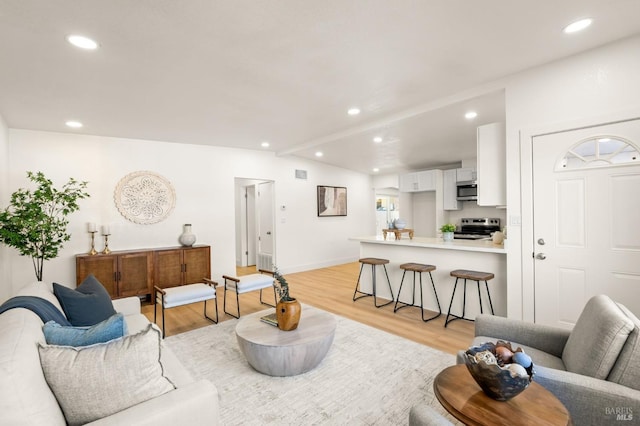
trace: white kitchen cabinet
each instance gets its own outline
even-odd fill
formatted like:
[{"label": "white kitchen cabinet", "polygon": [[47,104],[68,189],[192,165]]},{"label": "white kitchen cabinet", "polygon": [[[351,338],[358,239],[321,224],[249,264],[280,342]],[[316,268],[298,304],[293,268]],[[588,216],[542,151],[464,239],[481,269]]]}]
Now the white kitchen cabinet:
[{"label": "white kitchen cabinet", "polygon": [[427,170],[429,171],[416,172],[400,175],[399,182],[400,192],[407,192],[436,191],[437,177],[441,170]]},{"label": "white kitchen cabinet", "polygon": [[418,189],[418,182],[417,173],[410,173],[408,174],[400,175],[399,180],[399,190],[402,192],[416,192]]},{"label": "white kitchen cabinet", "polygon": [[477,204],[480,206],[502,206],[506,205],[506,162],[505,129],[504,123],[491,123],[477,128],[477,174],[478,196]]},{"label": "white kitchen cabinet", "polygon": [[472,181],[476,180],[476,169],[467,167],[465,168],[461,168],[455,169],[456,173],[456,181],[459,182],[465,182]]},{"label": "white kitchen cabinet", "polygon": [[444,210],[461,210],[461,202],[457,200],[457,169],[451,169],[449,170],[444,170],[443,175],[443,206]]}]

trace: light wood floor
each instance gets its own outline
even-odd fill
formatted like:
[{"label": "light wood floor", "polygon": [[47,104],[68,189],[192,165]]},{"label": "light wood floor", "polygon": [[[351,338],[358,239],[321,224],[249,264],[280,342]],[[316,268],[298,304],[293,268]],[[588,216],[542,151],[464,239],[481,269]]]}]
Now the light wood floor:
[{"label": "light wood floor", "polygon": [[[297,298],[302,303],[314,306],[437,349],[454,354],[459,350],[468,348],[473,337],[473,323],[461,320],[452,322],[444,329],[444,322],[448,301],[440,300],[443,313],[439,318],[426,323],[421,320],[419,308],[408,307],[393,313],[393,304],[376,309],[370,296],[353,302],[352,298],[359,271],[359,262],[346,264],[286,275],[292,296]],[[203,317],[203,302],[165,310],[166,335],[169,336],[212,324]],[[270,308],[259,303],[259,292],[251,292],[240,295],[241,314],[246,314]],[[234,318],[223,313],[224,283],[220,283],[217,293],[220,322]],[[142,311],[153,322],[153,305],[143,305]],[[255,273],[255,267],[238,268],[237,275]],[[235,309],[235,293],[230,293],[227,310]],[[207,303],[209,316],[214,318],[215,310],[212,301]],[[273,301],[273,292],[264,290],[264,300]],[[158,323],[161,323],[161,314],[158,308]]]}]

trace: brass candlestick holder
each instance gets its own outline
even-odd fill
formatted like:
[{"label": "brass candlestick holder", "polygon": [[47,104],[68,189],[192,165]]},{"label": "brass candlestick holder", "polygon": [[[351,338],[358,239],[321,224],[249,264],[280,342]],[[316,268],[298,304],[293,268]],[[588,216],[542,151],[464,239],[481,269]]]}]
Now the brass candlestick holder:
[{"label": "brass candlestick holder", "polygon": [[91,237],[91,249],[89,253],[89,255],[95,255],[98,253],[95,248],[95,235],[97,231],[90,231]]},{"label": "brass candlestick holder", "polygon": [[102,254],[109,254],[111,251],[108,246],[108,238],[110,234],[103,234],[103,235],[105,239],[105,246],[103,252],[102,250]]}]

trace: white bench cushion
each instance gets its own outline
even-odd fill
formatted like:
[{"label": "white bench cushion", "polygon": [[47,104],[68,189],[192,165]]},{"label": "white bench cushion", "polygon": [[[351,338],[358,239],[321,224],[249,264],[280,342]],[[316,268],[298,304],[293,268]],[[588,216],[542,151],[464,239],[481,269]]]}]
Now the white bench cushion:
[{"label": "white bench cushion", "polygon": [[232,280],[226,280],[226,284],[227,288],[235,291],[240,294],[251,291],[272,287],[274,280],[274,278],[269,275],[263,274],[250,274],[252,275],[241,276],[238,283]]},{"label": "white bench cushion", "polygon": [[[214,288],[208,285],[201,283],[166,288],[164,289],[165,293],[164,298],[164,307],[169,308],[198,302],[216,298],[216,292]],[[161,300],[159,292],[158,294],[158,301]]]}]

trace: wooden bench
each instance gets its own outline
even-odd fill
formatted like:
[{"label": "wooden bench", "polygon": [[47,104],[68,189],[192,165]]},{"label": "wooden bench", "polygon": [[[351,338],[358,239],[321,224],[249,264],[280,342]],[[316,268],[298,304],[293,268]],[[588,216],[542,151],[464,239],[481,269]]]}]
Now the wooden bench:
[{"label": "wooden bench", "polygon": [[[260,273],[247,275],[239,277],[232,277],[227,275],[223,275],[225,282],[225,289],[224,294],[223,309],[225,313],[236,318],[240,318],[239,295],[240,294],[252,291],[260,290],[260,303],[266,305],[273,307],[277,304],[277,299],[275,291],[273,272],[271,271],[259,269]],[[236,292],[236,297],[237,315],[231,313],[226,310],[227,292],[228,290]],[[262,290],[270,287],[273,289],[274,295],[274,304],[272,305],[263,301],[262,298]]]},{"label": "wooden bench", "polygon": [[218,283],[209,279],[203,278],[204,283],[198,283],[166,288],[163,289],[156,286],[154,287],[155,291],[154,323],[156,323],[157,304],[160,304],[162,308],[162,328],[163,338],[165,335],[165,317],[164,313],[165,309],[171,308],[204,301],[204,317],[218,324],[218,312],[217,303],[215,303],[216,311],[216,315],[215,320],[207,315],[207,300],[216,299],[216,288]]}]

